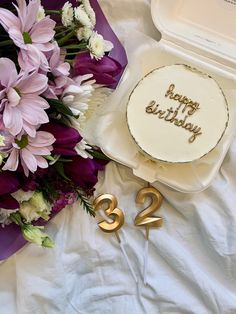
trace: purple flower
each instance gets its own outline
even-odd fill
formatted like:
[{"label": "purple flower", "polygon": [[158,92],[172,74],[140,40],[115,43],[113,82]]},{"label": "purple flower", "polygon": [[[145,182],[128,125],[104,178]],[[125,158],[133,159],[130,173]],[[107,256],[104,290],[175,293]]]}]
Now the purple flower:
[{"label": "purple flower", "polygon": [[0,172],[0,208],[11,209],[15,209],[19,208],[19,203],[9,194],[16,192],[19,188],[19,182],[15,174],[8,172]]},{"label": "purple flower", "polygon": [[74,191],[68,192],[66,192],[60,191],[59,196],[56,201],[54,201],[52,209],[52,212],[58,212],[62,209],[68,205],[72,205],[77,199],[77,196],[75,192]]},{"label": "purple flower", "polygon": [[75,150],[75,148],[76,144],[80,142],[82,139],[81,135],[79,133],[76,129],[57,123],[48,123],[50,124],[43,125],[40,130],[46,131],[54,135],[54,136],[56,140],[54,144],[53,145],[53,152],[58,155],[72,156],[76,156],[77,154]]},{"label": "purple flower", "polygon": [[99,170],[103,170],[105,165],[107,161],[95,159],[88,159],[90,158],[85,159],[79,156],[75,156],[77,157],[72,157],[72,162],[65,163],[64,165],[64,169],[66,176],[70,178],[76,186],[82,189],[86,190],[90,190],[94,187],[98,180],[97,178],[98,172]]},{"label": "purple flower", "polygon": [[98,84],[109,85],[111,85],[117,82],[116,77],[122,70],[122,67],[120,63],[114,59],[108,56],[105,56],[100,60],[91,59],[90,54],[86,52],[85,53],[81,53],[76,56],[74,63],[74,73],[72,74],[76,75],[93,74],[93,78],[95,79]]}]

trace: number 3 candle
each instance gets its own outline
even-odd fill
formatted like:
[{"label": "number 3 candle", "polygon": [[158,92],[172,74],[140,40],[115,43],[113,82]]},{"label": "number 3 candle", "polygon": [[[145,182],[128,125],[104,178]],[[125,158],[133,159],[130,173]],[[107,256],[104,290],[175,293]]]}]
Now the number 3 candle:
[{"label": "number 3 candle", "polygon": [[[124,223],[124,215],[122,210],[118,208],[117,207],[117,200],[115,196],[110,194],[104,194],[99,196],[94,200],[93,205],[95,211],[99,211],[100,215],[104,218],[104,220],[98,223],[98,225],[102,231],[107,232],[105,233],[110,233],[114,232],[116,236],[123,254],[134,279],[137,283],[138,281],[129,259],[122,242],[120,237],[118,233],[118,231],[122,226]],[[105,203],[108,207],[105,210],[105,214],[104,212],[102,208],[102,207]]]}]

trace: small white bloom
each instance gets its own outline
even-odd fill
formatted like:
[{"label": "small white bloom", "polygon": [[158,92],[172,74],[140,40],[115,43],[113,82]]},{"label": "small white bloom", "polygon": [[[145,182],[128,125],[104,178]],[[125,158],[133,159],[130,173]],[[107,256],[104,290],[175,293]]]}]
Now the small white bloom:
[{"label": "small white bloom", "polygon": [[76,129],[77,129],[80,133],[82,129],[81,127],[80,118],[78,119],[73,117],[69,117],[70,121],[71,128],[72,127]]},{"label": "small white bloom", "polygon": [[30,200],[34,193],[34,191],[28,191],[26,192],[21,189],[17,190],[16,192],[12,193],[12,195],[17,201],[21,203],[22,202]]},{"label": "small white bloom", "polygon": [[38,22],[45,18],[46,14],[45,16],[45,11],[43,6],[41,4],[37,13],[36,20]]},{"label": "small white bloom", "polygon": [[91,145],[90,147],[84,139],[83,139],[76,145],[75,149],[77,153],[77,154],[86,159],[87,158],[92,158],[90,159],[94,158],[87,152],[86,153],[86,149],[91,149]]},{"label": "small white bloom", "polygon": [[88,15],[84,9],[83,5],[79,5],[81,6],[74,8],[74,14],[75,18],[78,22],[84,26],[88,27],[89,28],[93,28],[93,25]]},{"label": "small white bloom", "polygon": [[87,111],[85,112],[83,116],[80,116],[77,120],[72,118],[70,119],[71,123],[72,126],[77,129],[88,142],[93,144],[96,145],[96,142],[94,142],[94,130],[93,126],[95,122],[96,124],[97,118],[97,112],[99,112],[98,108],[106,103],[108,97],[111,95],[112,91],[111,89],[104,87],[99,86],[101,85],[93,84],[94,90],[89,100],[88,105],[89,106]]},{"label": "small white bloom", "polygon": [[104,40],[103,36],[95,31],[96,32],[93,32],[89,40],[88,47],[88,48],[90,51],[91,58],[96,58],[94,59],[99,60],[104,56],[105,52],[109,52],[113,47],[113,45],[110,41]]},{"label": "small white bloom", "polygon": [[84,114],[88,109],[88,103],[94,89],[92,85],[93,81],[88,84],[88,81],[86,84],[82,81],[91,78],[91,75],[84,75],[78,77],[74,79],[74,84],[69,85],[64,91],[62,98],[63,103],[67,105],[70,108],[74,115],[79,116]]},{"label": "small white bloom", "polygon": [[74,12],[71,2],[70,4],[68,0],[64,5],[62,9],[62,24],[67,27],[68,26],[72,25],[74,17]]},{"label": "small white bloom", "polygon": [[37,213],[37,209],[32,205],[31,206],[30,202],[25,201],[20,204],[20,212],[22,216],[25,220],[28,224],[29,223],[33,221],[38,219],[39,217]]},{"label": "small white bloom", "polygon": [[21,214],[25,219],[27,223],[37,220],[40,218],[44,218],[42,219],[47,220],[49,219],[49,215],[51,211],[51,207],[49,203],[44,199],[42,193],[40,192],[33,192],[32,196],[28,201],[24,201],[20,203],[20,210],[19,210]]},{"label": "small white bloom", "polygon": [[5,225],[9,225],[12,221],[9,218],[9,217],[11,214],[12,213],[19,211],[17,210],[19,209],[13,210],[12,210],[0,208],[0,226],[1,224],[3,228]]},{"label": "small white bloom", "polygon": [[77,37],[79,41],[83,40],[83,39],[87,41],[90,38],[92,34],[92,30],[88,27],[82,27],[78,29],[77,32]]},{"label": "small white bloom", "polygon": [[93,8],[92,8],[89,0],[82,0],[82,5],[83,3],[84,8],[90,19],[93,26],[94,27],[96,23],[96,16],[94,11]]}]

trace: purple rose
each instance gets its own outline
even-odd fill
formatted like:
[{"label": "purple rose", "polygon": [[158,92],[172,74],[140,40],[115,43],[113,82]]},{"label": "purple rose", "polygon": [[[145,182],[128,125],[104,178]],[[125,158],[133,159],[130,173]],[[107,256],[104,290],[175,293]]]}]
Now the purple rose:
[{"label": "purple rose", "polygon": [[100,60],[91,59],[90,54],[86,52],[77,55],[74,61],[73,75],[77,76],[75,75],[93,74],[93,78],[95,79],[98,84],[107,85],[111,85],[117,82],[117,81],[116,77],[121,73],[122,69],[122,67],[120,63],[114,59],[108,56],[105,56]]},{"label": "purple rose", "polygon": [[16,192],[19,188],[19,182],[17,178],[14,173],[12,173],[7,171],[5,172],[0,172],[0,208],[9,209],[15,209],[19,208],[19,203],[12,197],[10,193],[12,193]]},{"label": "purple rose", "polygon": [[57,123],[47,123],[49,124],[42,125],[40,130],[46,131],[52,134],[53,134],[56,139],[56,140],[53,144],[53,153],[58,154],[56,155],[72,156],[76,156],[77,154],[74,148],[75,148],[76,144],[80,142],[82,139],[81,135],[79,133],[76,129]]},{"label": "purple rose", "polygon": [[90,190],[94,187],[98,180],[97,178],[98,172],[99,170],[103,170],[105,165],[107,161],[95,159],[88,159],[90,158],[85,159],[79,156],[75,156],[77,157],[72,157],[72,162],[65,163],[64,165],[64,169],[66,176],[72,180],[75,185],[85,190]]}]

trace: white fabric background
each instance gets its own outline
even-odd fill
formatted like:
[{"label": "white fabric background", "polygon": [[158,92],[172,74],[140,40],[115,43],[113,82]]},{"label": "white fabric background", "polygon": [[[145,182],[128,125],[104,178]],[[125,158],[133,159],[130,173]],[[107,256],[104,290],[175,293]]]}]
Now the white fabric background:
[{"label": "white fabric background", "polygon": [[[62,211],[47,227],[47,231],[56,242],[55,248],[51,250],[42,249],[32,245],[27,246],[14,256],[0,264],[0,314],[72,314],[76,313],[115,314],[163,314],[236,314],[236,308],[236,181],[236,138],[232,144],[219,173],[209,188],[203,192],[196,194],[185,194],[174,191],[161,184],[154,184],[166,198],[158,214],[164,218],[163,228],[151,230],[150,241],[148,277],[148,286],[143,286],[142,281],[143,251],[145,238],[144,230],[134,227],[133,222],[138,210],[134,200],[138,190],[147,183],[135,177],[128,168],[111,162],[107,167],[105,173],[101,174],[96,193],[114,193],[119,201],[119,207],[123,209],[126,220],[123,228],[127,241],[126,248],[140,282],[136,285],[128,269],[114,235],[104,234],[98,228],[95,220],[89,217],[77,204],[67,210]],[[149,1],[141,0],[102,0],[101,4],[114,29],[122,40],[132,40],[132,30],[136,29],[156,39],[160,37],[151,22]]]}]

